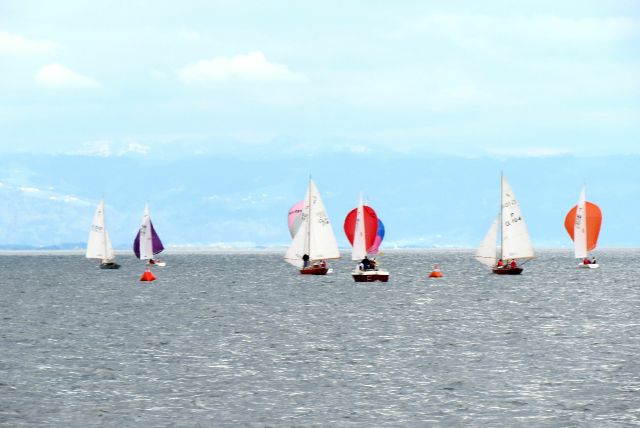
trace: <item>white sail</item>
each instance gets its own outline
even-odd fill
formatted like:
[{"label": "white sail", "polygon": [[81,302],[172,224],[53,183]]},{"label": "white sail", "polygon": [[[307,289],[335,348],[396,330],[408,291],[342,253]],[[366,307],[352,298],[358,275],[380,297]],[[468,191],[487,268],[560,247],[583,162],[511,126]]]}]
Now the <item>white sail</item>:
[{"label": "white sail", "polygon": [[140,230],[140,260],[146,260],[153,259],[152,235],[151,230],[151,223],[149,211],[148,204],[145,204],[144,212],[141,223]]},{"label": "white sail", "polygon": [[484,265],[492,267],[496,265],[497,259],[497,247],[498,229],[500,214],[493,221],[482,242],[475,254],[476,261],[477,260]]},{"label": "white sail", "polygon": [[364,218],[364,213],[362,197],[361,195],[357,210],[356,219],[355,229],[353,241],[352,256],[352,260],[357,261],[364,259],[367,255]]},{"label": "white sail", "polygon": [[586,228],[587,224],[586,219],[586,190],[583,186],[577,206],[574,228],[574,249],[575,257],[582,259],[588,256],[587,247],[587,234]]},{"label": "white sail", "polygon": [[309,233],[309,252],[310,260],[319,260],[338,259],[340,255],[336,239],[327,213],[317,188],[313,180],[310,180],[309,189],[310,198]]},{"label": "white sail", "polygon": [[285,260],[295,266],[301,268],[303,264],[302,258],[305,253],[309,256],[310,261],[321,260],[336,259],[340,257],[338,246],[330,221],[318,190],[313,180],[310,180],[308,188],[305,196],[303,210],[301,217],[301,225],[295,235],[291,245],[287,251],[285,256]]},{"label": "white sail", "polygon": [[105,261],[109,261],[115,259],[115,254],[113,249],[105,226],[104,209],[104,201],[101,200],[95,212],[88,239],[86,253],[86,258],[93,259],[99,259]]},{"label": "white sail", "polygon": [[113,262],[115,259],[115,252],[114,252],[110,238],[105,227],[104,237],[105,235],[106,253],[106,258],[103,259],[103,262]]},{"label": "white sail", "polygon": [[501,224],[502,238],[501,259],[529,259],[535,257],[533,247],[528,232],[525,221],[518,202],[512,189],[504,176],[502,178],[502,195],[501,199],[502,211]]}]

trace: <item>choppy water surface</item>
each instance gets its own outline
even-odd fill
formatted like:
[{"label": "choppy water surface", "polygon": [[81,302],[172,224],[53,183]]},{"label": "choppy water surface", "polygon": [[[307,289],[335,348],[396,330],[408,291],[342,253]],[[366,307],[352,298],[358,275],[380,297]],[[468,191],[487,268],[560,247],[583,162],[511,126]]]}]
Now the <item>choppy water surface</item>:
[{"label": "choppy water surface", "polygon": [[[1,329],[0,368],[0,426],[446,426],[626,426],[640,424],[640,270],[637,251],[612,251],[600,253],[601,270],[578,270],[568,251],[542,253],[540,258],[527,264],[521,277],[492,276],[466,252],[391,252],[382,257],[384,267],[392,273],[390,283],[354,284],[348,272],[353,264],[346,259],[333,264],[335,274],[324,277],[301,276],[277,254],[181,254],[165,256],[169,266],[155,269],[159,281],[150,284],[137,281],[143,269],[132,256],[121,257],[122,270],[102,271],[79,255],[0,256]],[[446,277],[428,281],[426,275],[437,261]]]}]

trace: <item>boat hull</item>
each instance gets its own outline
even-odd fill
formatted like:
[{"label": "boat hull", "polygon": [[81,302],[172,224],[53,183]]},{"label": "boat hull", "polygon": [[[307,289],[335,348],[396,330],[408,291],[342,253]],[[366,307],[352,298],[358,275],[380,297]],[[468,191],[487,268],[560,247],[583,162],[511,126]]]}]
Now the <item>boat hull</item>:
[{"label": "boat hull", "polygon": [[580,263],[578,265],[579,268],[588,269],[595,269],[599,268],[599,264],[595,263],[588,264]]},{"label": "boat hull", "polygon": [[382,270],[377,270],[363,271],[357,270],[352,273],[352,276],[355,282],[377,282],[375,281],[384,282],[388,282],[389,278],[389,272]]},{"label": "boat hull", "polygon": [[305,275],[325,275],[329,272],[329,268],[325,267],[315,266],[310,266],[312,267],[308,267],[300,269],[300,274]]},{"label": "boat hull", "polygon": [[114,262],[109,262],[111,263],[101,263],[99,267],[101,268],[99,269],[119,269],[120,267],[120,265]]},{"label": "boat hull", "polygon": [[493,268],[492,271],[494,274],[503,275],[518,275],[522,273],[523,269],[523,268],[516,267],[514,268]]}]

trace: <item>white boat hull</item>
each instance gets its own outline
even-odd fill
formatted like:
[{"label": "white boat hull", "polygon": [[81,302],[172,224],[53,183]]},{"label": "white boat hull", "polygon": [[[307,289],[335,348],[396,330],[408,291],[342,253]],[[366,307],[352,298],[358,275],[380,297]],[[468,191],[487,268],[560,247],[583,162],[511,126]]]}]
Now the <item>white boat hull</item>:
[{"label": "white boat hull", "polygon": [[599,264],[595,263],[589,264],[579,263],[578,266],[579,268],[588,269],[594,269],[599,268]]}]

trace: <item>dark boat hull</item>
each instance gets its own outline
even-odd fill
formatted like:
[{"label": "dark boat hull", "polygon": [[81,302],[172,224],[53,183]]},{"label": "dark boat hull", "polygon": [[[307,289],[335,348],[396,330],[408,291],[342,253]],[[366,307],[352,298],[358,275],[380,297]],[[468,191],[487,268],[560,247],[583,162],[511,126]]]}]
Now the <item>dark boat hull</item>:
[{"label": "dark boat hull", "polygon": [[493,268],[492,271],[494,274],[505,275],[519,275],[524,270],[521,268],[518,267],[514,268]]},{"label": "dark boat hull", "polygon": [[99,267],[101,268],[99,269],[119,269],[120,267],[120,265],[114,262],[112,263],[101,263]]},{"label": "dark boat hull", "polygon": [[329,270],[327,267],[311,266],[312,267],[308,267],[300,269],[300,274],[305,275],[325,275],[327,274]]},{"label": "dark boat hull", "polygon": [[371,271],[355,271],[352,275],[355,282],[388,282],[389,278],[389,274],[387,271],[377,270],[373,270]]}]

